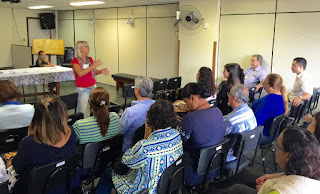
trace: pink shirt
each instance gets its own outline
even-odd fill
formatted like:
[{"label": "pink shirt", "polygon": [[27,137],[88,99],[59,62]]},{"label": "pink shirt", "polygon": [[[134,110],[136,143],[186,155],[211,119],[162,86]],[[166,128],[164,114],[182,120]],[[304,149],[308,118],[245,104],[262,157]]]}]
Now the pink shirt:
[{"label": "pink shirt", "polygon": [[[96,85],[96,81],[95,79],[93,75],[92,77],[92,73],[91,71],[89,72],[85,75],[81,77],[78,76],[74,70],[73,70],[75,77],[76,81],[75,79],[75,85],[78,87],[89,87],[94,85],[95,83]],[[71,63],[73,68],[73,65],[77,65],[81,67],[82,68],[77,58],[74,58]],[[93,62],[93,61],[91,57],[89,57],[89,61],[90,60],[92,64]]]}]

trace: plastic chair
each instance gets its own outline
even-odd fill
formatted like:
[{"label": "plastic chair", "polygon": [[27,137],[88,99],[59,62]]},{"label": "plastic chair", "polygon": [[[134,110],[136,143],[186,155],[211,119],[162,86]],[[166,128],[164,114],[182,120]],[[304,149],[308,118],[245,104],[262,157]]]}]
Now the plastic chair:
[{"label": "plastic chair", "polygon": [[9,194],[8,184],[7,180],[6,182],[1,182],[0,185],[0,193],[3,194]]},{"label": "plastic chair", "polygon": [[305,112],[306,106],[310,100],[310,99],[308,100],[304,100],[300,105],[296,106],[291,106],[290,110],[288,116],[289,114],[289,118],[288,122],[293,125],[297,125],[304,114]]},{"label": "plastic chair", "polygon": [[3,153],[17,150],[20,142],[28,133],[28,127],[29,126],[15,129],[10,129],[5,131],[1,131],[0,134],[0,153]]},{"label": "plastic chair", "polygon": [[68,110],[74,109],[76,114],[77,105],[78,93],[71,93],[73,94],[64,95],[66,96],[61,96],[59,97],[65,104]]},{"label": "plastic chair", "polygon": [[258,98],[260,98],[263,88],[264,87],[260,87],[258,91],[257,92],[255,87],[253,87],[249,89],[249,103],[252,104],[255,100],[255,96],[258,92],[259,96]]},{"label": "plastic chair", "polygon": [[[249,131],[244,132],[239,134],[239,138],[236,143],[234,151],[234,155],[238,158],[234,161],[236,164],[235,174],[239,173],[247,167],[253,165],[253,164],[255,160],[259,145],[262,132],[264,127],[263,126],[259,126],[254,129]],[[254,151],[254,156],[251,158],[247,158],[246,155]]]},{"label": "plastic chair", "polygon": [[270,135],[272,136],[272,140],[271,142],[267,144],[261,145],[259,147],[261,151],[263,166],[264,174],[266,171],[265,166],[266,154],[271,151],[273,152],[273,159],[275,171],[277,167],[275,161],[275,151],[272,146],[272,142],[276,139],[279,133],[279,132],[283,130],[282,127],[285,127],[281,124],[286,121],[286,119],[284,115],[280,115],[276,117],[275,117],[272,122],[270,129]]},{"label": "plastic chair", "polygon": [[166,93],[167,98],[166,96],[166,98],[172,102],[176,101],[177,100],[178,90],[181,86],[181,77],[176,77],[174,78],[170,78],[168,81],[168,91]]},{"label": "plastic chair", "polygon": [[[186,154],[182,154],[176,161],[163,171],[163,172],[157,186],[157,193],[160,194],[169,194],[178,191],[180,187],[183,187],[184,183],[184,170],[186,162],[188,155]],[[143,192],[145,192],[144,189]]]},{"label": "plastic chair", "polygon": [[32,169],[30,175],[28,189],[28,193],[33,194],[37,193],[38,194],[42,193],[43,194],[61,186],[66,185],[67,193],[71,193],[75,190],[81,190],[80,184],[79,182],[79,187],[72,189],[72,181],[78,173],[78,167],[80,156],[78,153],[69,157],[50,164],[45,165],[38,167]]},{"label": "plastic chair", "polygon": [[310,101],[310,105],[308,107],[307,113],[313,114],[312,113],[312,111],[316,109],[318,105],[320,94],[320,88],[314,88],[313,92],[313,96],[312,94]]},{"label": "plastic chair", "polygon": [[84,118],[84,114],[81,112],[77,112],[79,113],[75,113],[73,114],[68,116],[68,125],[72,126],[75,122],[79,120]]},{"label": "plastic chair", "polygon": [[154,96],[153,98],[154,100],[161,99],[166,99],[166,95],[165,90],[167,84],[167,80],[166,78],[164,79],[158,80],[154,82],[154,86],[153,91]]}]

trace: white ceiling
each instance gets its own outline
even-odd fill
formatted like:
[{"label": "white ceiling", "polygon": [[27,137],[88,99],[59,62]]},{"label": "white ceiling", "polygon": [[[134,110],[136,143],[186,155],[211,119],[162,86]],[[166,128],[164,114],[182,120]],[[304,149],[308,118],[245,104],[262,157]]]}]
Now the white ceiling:
[{"label": "white ceiling", "polygon": [[85,9],[101,8],[116,7],[126,7],[130,6],[147,5],[161,4],[174,3],[181,1],[182,0],[101,0],[99,1],[104,1],[106,3],[102,5],[86,6],[69,6],[70,2],[81,1],[88,1],[86,0],[19,0],[22,2],[18,3],[13,3],[12,5],[9,1],[5,2],[0,2],[0,8],[4,7],[8,8],[27,9],[31,6],[44,5],[49,5],[54,6],[53,8],[44,10],[66,10]]}]

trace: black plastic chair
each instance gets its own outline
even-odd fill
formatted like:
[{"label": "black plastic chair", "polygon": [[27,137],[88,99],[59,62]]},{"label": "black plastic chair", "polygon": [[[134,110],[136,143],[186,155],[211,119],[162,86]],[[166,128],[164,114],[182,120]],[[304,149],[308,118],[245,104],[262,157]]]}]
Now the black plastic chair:
[{"label": "black plastic chair", "polygon": [[137,128],[137,130],[135,132],[134,140],[134,144],[135,144],[139,141],[143,139],[144,139],[145,131],[145,125],[144,123],[141,127]]},{"label": "black plastic chair", "polygon": [[81,112],[77,112],[79,113],[75,113],[73,114],[68,116],[68,125],[72,126],[75,122],[79,120],[84,118],[84,114]]},{"label": "black plastic chair", "polygon": [[303,100],[300,105],[296,106],[291,106],[290,110],[288,116],[289,114],[289,118],[288,121],[290,125],[296,125],[298,124],[300,120],[303,116],[305,112],[306,106],[309,102],[310,98],[309,100]]},{"label": "black plastic chair", "polygon": [[124,110],[126,107],[128,97],[129,98],[135,96],[134,91],[134,84],[126,84],[123,89],[123,98],[125,99],[124,104]]},{"label": "black plastic chair", "polygon": [[[231,162],[227,163],[229,167],[228,171],[224,173],[228,176],[239,173],[242,171],[247,167],[253,165],[253,164],[255,160],[259,145],[262,132],[264,127],[263,126],[259,126],[255,128],[255,129],[241,133],[238,134],[234,134],[234,138],[235,142],[234,151],[233,155],[236,156],[237,159]],[[254,154],[252,158],[248,158],[248,154],[254,151]]]},{"label": "black plastic chair", "polygon": [[29,126],[15,129],[10,129],[5,131],[1,131],[0,134],[0,153],[3,153],[17,150],[20,142],[28,133],[28,127]]},{"label": "black plastic chair", "polygon": [[78,193],[74,191],[78,191],[81,190],[80,184],[79,182],[79,187],[72,188],[72,181],[78,173],[78,167],[80,156],[78,153],[67,158],[49,164],[34,168],[31,171],[29,180],[28,191],[29,194],[43,194],[47,192],[47,191],[51,191],[61,186],[65,185],[66,187],[67,193]]},{"label": "black plastic chair", "polygon": [[154,86],[153,91],[154,96],[153,98],[154,100],[161,99],[166,99],[166,94],[165,89],[167,84],[167,80],[166,78],[164,79],[158,80],[154,82]]},{"label": "black plastic chair", "polygon": [[211,146],[206,148],[202,148],[200,151],[200,155],[198,163],[197,172],[198,175],[204,175],[204,177],[202,185],[200,185],[200,189],[207,182],[212,180],[208,180],[208,176],[212,173],[216,173],[213,179],[219,178],[220,180],[222,177],[223,169],[229,149],[231,148],[230,141],[229,139],[225,139],[224,141],[216,145]]},{"label": "black plastic chair", "polygon": [[255,87],[253,87],[249,89],[249,103],[252,104],[255,100],[255,96],[258,92],[259,96],[258,98],[262,97],[261,96],[261,92],[262,94],[263,87],[260,87],[258,91],[257,92]]},{"label": "black plastic chair", "polygon": [[81,179],[82,179],[83,183],[87,185],[91,183],[92,183],[92,189],[93,187],[93,180],[101,176],[102,172],[113,162],[118,158],[119,158],[122,153],[122,148],[123,136],[119,135],[107,140],[99,142],[89,143],[85,145],[83,156],[82,165],[83,171]]},{"label": "black plastic chair", "polygon": [[272,140],[270,143],[258,146],[260,147],[263,165],[264,174],[266,172],[265,163],[266,158],[266,154],[271,151],[273,152],[273,160],[275,171],[277,167],[275,161],[275,151],[272,146],[272,142],[276,139],[279,132],[283,130],[282,127],[286,127],[283,124],[283,122],[286,122],[286,117],[283,115],[279,115],[273,119],[270,129],[270,134],[272,138]]},{"label": "black plastic chair", "polygon": [[160,194],[168,194],[176,192],[182,187],[184,186],[184,170],[186,162],[188,159],[188,155],[186,154],[181,155],[176,161],[163,171],[163,172],[157,186],[157,193]]},{"label": "black plastic chair", "polygon": [[168,91],[166,93],[166,98],[172,102],[176,101],[177,100],[178,90],[181,86],[181,77],[177,77],[173,78],[170,78],[168,81]]},{"label": "black plastic chair", "polygon": [[78,93],[71,93],[73,94],[64,95],[66,96],[61,96],[59,97],[65,104],[68,110],[74,109],[76,114],[77,105]]},{"label": "black plastic chair", "polygon": [[317,108],[319,100],[320,94],[320,88],[314,88],[313,93],[313,95],[311,97],[309,106],[307,106],[307,113],[311,113],[309,114],[314,115],[312,114],[313,110],[315,110]]},{"label": "black plastic chair", "polygon": [[7,180],[6,182],[1,182],[0,185],[0,193],[3,194],[9,194],[8,184]]}]

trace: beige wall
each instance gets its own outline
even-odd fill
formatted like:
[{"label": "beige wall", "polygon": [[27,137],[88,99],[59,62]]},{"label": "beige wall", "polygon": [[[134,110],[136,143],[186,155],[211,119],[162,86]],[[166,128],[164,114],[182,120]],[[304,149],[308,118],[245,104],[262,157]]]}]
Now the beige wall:
[{"label": "beige wall", "polygon": [[[213,52],[213,42],[218,40],[219,27],[219,19],[220,9],[219,0],[203,0],[201,1],[188,0],[184,1],[181,1],[179,5],[180,9],[184,5],[191,5],[198,9],[204,19],[201,26],[194,30],[187,29],[180,24],[179,25],[180,54],[180,63],[179,65],[180,69],[179,74],[182,78],[182,86],[189,82],[193,82],[196,81],[196,74],[200,67],[205,66],[212,68]],[[208,28],[204,29],[203,23],[205,22],[208,24]]]},{"label": "beige wall", "polygon": [[12,66],[12,60],[11,45],[13,44],[18,45],[22,45],[27,46],[27,30],[26,17],[39,17],[39,13],[42,13],[46,11],[18,9],[4,8],[0,8],[0,18],[2,18],[0,21],[1,30],[0,33],[1,51],[0,60],[0,67]]},{"label": "beige wall", "polygon": [[[175,20],[175,13],[179,8],[178,4],[170,4],[166,5],[144,6],[133,7],[102,9],[70,11],[58,11],[59,38],[64,39],[67,45],[74,44],[74,40],[87,40],[90,45],[90,56],[95,59],[101,59],[103,63],[102,67],[106,67],[110,70],[111,74],[124,73],[147,76],[157,78],[169,78],[177,76],[177,64],[178,36],[176,32],[177,29],[173,27]],[[97,81],[111,85],[115,85],[115,81],[109,76],[97,76]],[[128,17],[135,17],[133,26],[125,23]],[[89,24],[89,19],[94,19],[94,24]]]},{"label": "beige wall", "polygon": [[314,87],[319,87],[320,78],[317,74],[318,66],[317,68],[320,38],[320,28],[313,22],[320,19],[320,2],[312,0],[303,1],[295,0],[278,0],[278,9],[276,12],[276,2],[268,0],[245,0],[240,3],[236,0],[222,0],[221,7],[221,17],[220,40],[218,74],[220,79],[222,75],[223,66],[227,63],[233,62],[237,62],[245,69],[250,66],[250,58],[252,54],[262,54],[265,60],[264,68],[270,73],[279,73],[283,78],[288,91],[292,89],[295,78],[295,74],[292,73],[290,68],[292,61],[295,57],[304,57],[308,62],[307,68],[314,82]]}]

